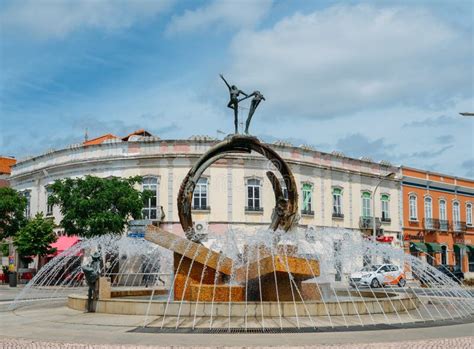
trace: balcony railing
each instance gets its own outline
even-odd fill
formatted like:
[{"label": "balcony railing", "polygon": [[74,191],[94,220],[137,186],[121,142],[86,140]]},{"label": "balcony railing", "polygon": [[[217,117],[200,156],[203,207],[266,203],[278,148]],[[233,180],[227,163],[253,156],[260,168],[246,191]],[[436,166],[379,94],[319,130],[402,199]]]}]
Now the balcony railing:
[{"label": "balcony railing", "polygon": [[434,231],[438,230],[440,226],[439,221],[438,219],[430,218],[424,218],[423,221],[423,226],[426,231]]},{"label": "balcony railing", "polygon": [[453,225],[453,231],[457,233],[462,233],[466,231],[467,229],[466,222],[458,221],[453,221],[452,227]]},{"label": "balcony railing", "polygon": [[338,218],[342,219],[344,218],[344,214],[343,213],[339,213],[333,212],[332,215],[333,218]]},{"label": "balcony railing", "polygon": [[391,218],[389,217],[385,217],[383,215],[381,219],[382,223],[389,223],[391,222]]},{"label": "balcony railing", "polygon": [[439,220],[439,230],[442,231],[448,231],[449,229],[449,220]]},{"label": "balcony railing", "polygon": [[[373,229],[373,217],[361,216],[359,222],[359,228],[362,229]],[[380,218],[375,218],[375,225],[376,229],[380,228],[381,226],[381,222]]]}]

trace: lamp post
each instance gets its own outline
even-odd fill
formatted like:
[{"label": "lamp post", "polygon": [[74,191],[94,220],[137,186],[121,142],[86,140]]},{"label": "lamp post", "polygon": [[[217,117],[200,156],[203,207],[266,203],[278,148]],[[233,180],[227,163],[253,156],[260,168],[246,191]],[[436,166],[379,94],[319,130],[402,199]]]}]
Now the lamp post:
[{"label": "lamp post", "polygon": [[386,179],[395,175],[395,173],[393,172],[391,172],[386,175],[383,176],[379,181],[377,185],[374,190],[372,206],[372,214],[373,234],[373,240],[375,243],[376,239],[376,228],[375,209],[375,202],[376,192],[382,182]]}]

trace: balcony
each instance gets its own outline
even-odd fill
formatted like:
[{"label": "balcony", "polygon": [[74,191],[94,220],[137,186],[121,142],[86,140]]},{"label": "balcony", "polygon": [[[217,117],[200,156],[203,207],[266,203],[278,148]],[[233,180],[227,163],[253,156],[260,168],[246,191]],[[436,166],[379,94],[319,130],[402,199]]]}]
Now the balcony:
[{"label": "balcony", "polygon": [[[359,222],[359,228],[362,229],[373,229],[373,217],[371,217],[361,216]],[[375,218],[375,228],[377,229],[381,227],[381,222],[380,218]]]},{"label": "balcony", "polygon": [[449,220],[439,220],[439,230],[443,232],[447,232],[449,229]]},{"label": "balcony", "polygon": [[344,214],[340,213],[337,213],[333,212],[332,214],[332,218],[341,219],[345,218],[344,217]]},{"label": "balcony", "polygon": [[440,224],[438,219],[428,218],[424,218],[423,220],[423,224],[424,230],[429,231],[435,231],[439,229]]},{"label": "balcony", "polygon": [[467,228],[466,222],[457,221],[453,221],[452,228],[453,226],[453,231],[456,233],[462,233],[466,232]]}]

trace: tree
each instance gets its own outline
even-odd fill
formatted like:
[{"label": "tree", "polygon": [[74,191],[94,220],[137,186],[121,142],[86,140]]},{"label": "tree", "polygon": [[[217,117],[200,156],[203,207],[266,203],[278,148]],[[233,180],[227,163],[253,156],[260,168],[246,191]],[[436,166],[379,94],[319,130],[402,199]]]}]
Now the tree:
[{"label": "tree", "polygon": [[0,188],[0,240],[15,235],[19,230],[27,222],[24,214],[27,204],[27,199],[15,190],[11,188],[5,187]]},{"label": "tree", "polygon": [[42,256],[54,253],[56,249],[51,247],[51,244],[57,240],[57,237],[53,230],[54,228],[54,224],[53,220],[44,217],[42,213],[37,213],[35,217],[29,221],[24,227],[22,227],[14,237],[13,242],[19,254],[24,257],[31,256]]},{"label": "tree", "polygon": [[141,183],[142,178],[138,176],[125,179],[115,177],[107,178],[101,178],[93,176],[87,176],[84,178],[56,180],[51,186],[51,194],[48,203],[59,205],[63,218],[60,223],[68,236],[75,235],[87,238],[111,233],[118,234],[122,233],[130,217],[140,220],[145,199],[149,197],[149,192],[141,192],[135,189],[134,184]]}]

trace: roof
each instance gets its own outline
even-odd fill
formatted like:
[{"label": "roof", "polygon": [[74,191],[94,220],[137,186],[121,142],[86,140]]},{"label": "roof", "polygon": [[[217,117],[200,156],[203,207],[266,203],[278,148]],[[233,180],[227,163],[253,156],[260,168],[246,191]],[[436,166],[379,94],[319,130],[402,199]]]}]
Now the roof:
[{"label": "roof", "polygon": [[87,146],[92,145],[101,144],[107,140],[112,139],[118,139],[120,138],[112,134],[106,134],[99,137],[89,140],[83,142],[83,145]]},{"label": "roof", "polygon": [[128,141],[131,136],[142,136],[149,137],[153,136],[151,133],[143,129],[139,129],[122,138],[123,141]]},{"label": "roof", "polygon": [[18,161],[14,158],[10,157],[1,157],[0,155],[0,174],[10,174],[11,172],[11,166],[12,166]]}]

